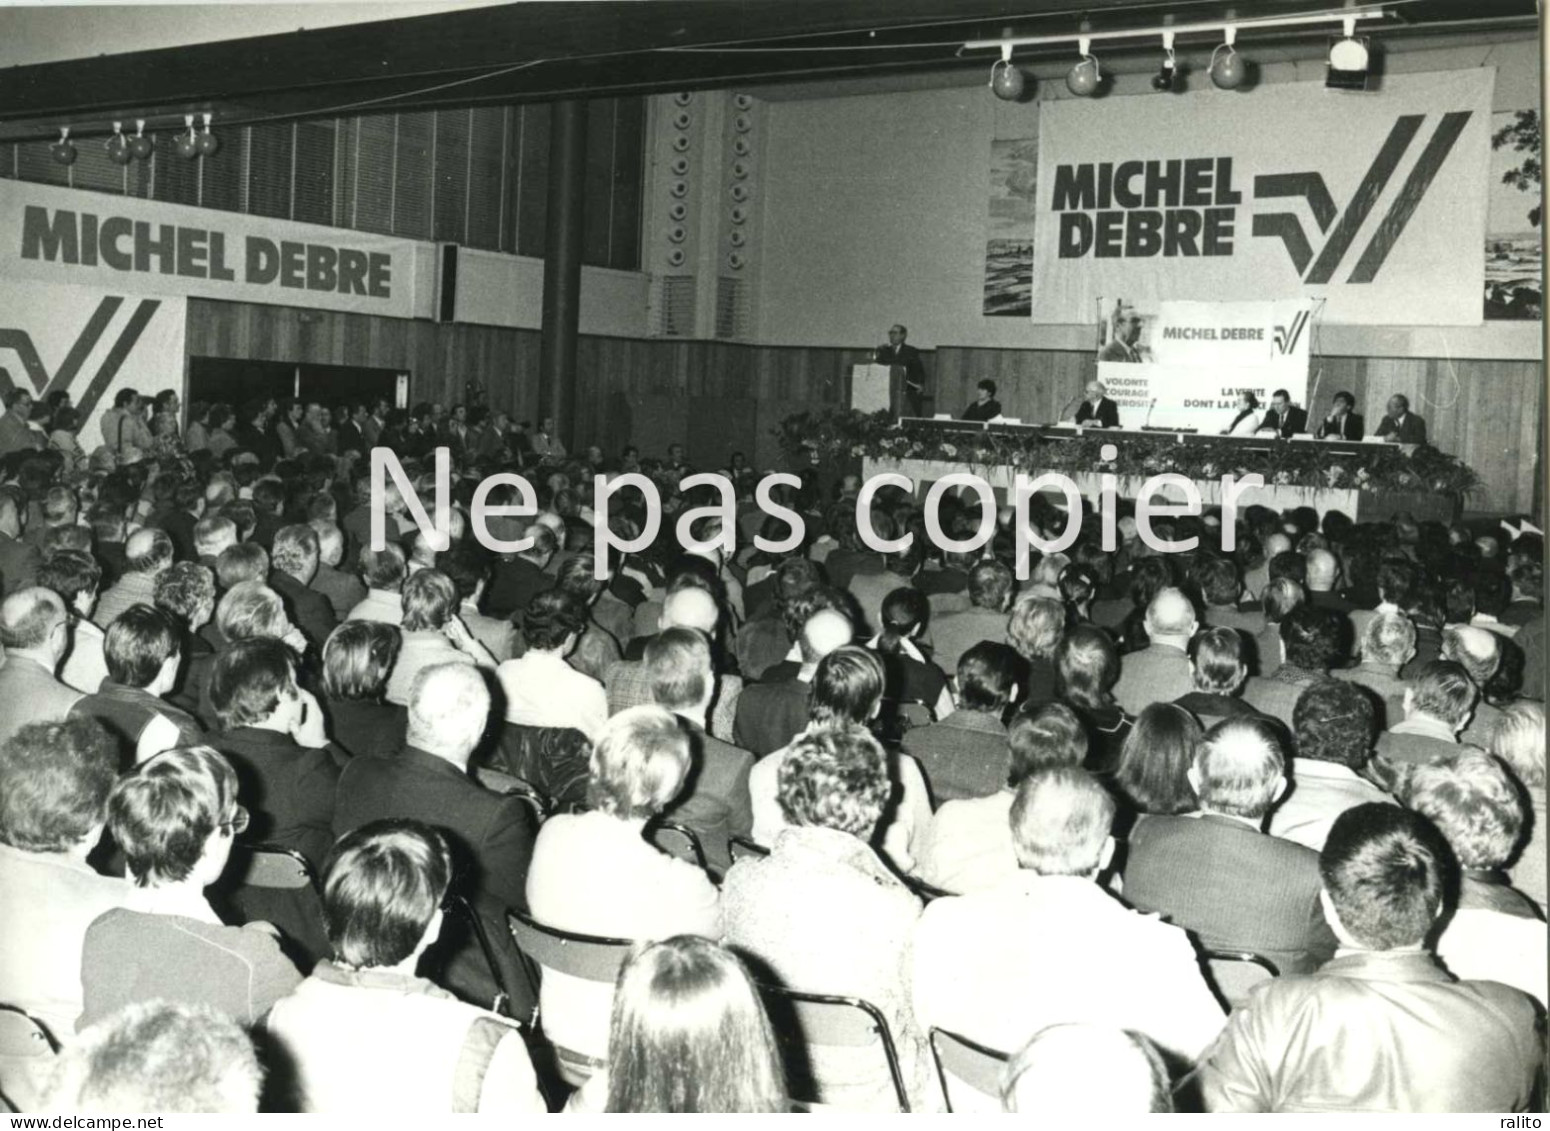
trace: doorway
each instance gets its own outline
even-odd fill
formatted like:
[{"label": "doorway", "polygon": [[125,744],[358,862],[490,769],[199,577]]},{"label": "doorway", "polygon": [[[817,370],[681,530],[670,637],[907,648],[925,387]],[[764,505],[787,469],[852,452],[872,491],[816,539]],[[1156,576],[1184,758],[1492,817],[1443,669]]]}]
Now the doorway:
[{"label": "doorway", "polygon": [[237,407],[250,400],[295,397],[302,400],[315,399],[331,405],[354,401],[372,401],[381,396],[397,407],[407,407],[408,374],[389,369],[203,357],[191,357],[187,401],[222,402]]}]

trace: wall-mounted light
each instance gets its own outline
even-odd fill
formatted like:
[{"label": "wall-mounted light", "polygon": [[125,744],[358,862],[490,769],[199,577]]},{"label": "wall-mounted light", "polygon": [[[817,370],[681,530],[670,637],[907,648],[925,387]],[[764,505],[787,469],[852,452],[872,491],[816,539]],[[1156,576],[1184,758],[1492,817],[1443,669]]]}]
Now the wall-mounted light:
[{"label": "wall-mounted light", "polygon": [[211,132],[211,123],[213,115],[207,111],[203,116],[204,131],[197,136],[196,147],[200,157],[212,157],[218,152],[220,145],[219,138]]},{"label": "wall-mounted light", "polygon": [[1331,40],[1325,86],[1334,89],[1363,91],[1367,89],[1370,76],[1370,52],[1368,38],[1355,36],[1355,18],[1345,18],[1343,25],[1343,36]]},{"label": "wall-mounted light", "polygon": [[69,127],[62,127],[60,139],[49,147],[53,159],[62,166],[70,166],[76,161],[78,154],[74,145],[69,139]]},{"label": "wall-mounted light", "polygon": [[1066,77],[1066,85],[1072,94],[1082,97],[1090,97],[1097,91],[1102,79],[1102,72],[1098,59],[1091,54],[1091,42],[1089,38],[1083,37],[1078,40],[1078,48],[1082,59],[1070,69]]},{"label": "wall-mounted light", "polygon": [[1154,90],[1160,92],[1172,92],[1177,89],[1178,67],[1174,43],[1174,33],[1170,31],[1163,34],[1163,42],[1165,53],[1164,61],[1158,73],[1151,79],[1151,85]]},{"label": "wall-mounted light", "polygon": [[144,161],[150,159],[154,152],[154,146],[153,139],[145,135],[145,122],[142,118],[136,121],[137,133],[128,139],[129,149],[134,158]]},{"label": "wall-mounted light", "polygon": [[1223,43],[1217,46],[1213,51],[1210,67],[1210,76],[1214,85],[1223,90],[1235,90],[1243,84],[1247,77],[1247,66],[1244,59],[1235,51],[1236,27],[1228,26],[1225,30]]},{"label": "wall-mounted light", "polygon": [[996,97],[1005,101],[1016,101],[1022,97],[1025,89],[1025,76],[1012,62],[1012,44],[1003,44],[1001,50],[1001,59],[993,64],[989,84]]}]

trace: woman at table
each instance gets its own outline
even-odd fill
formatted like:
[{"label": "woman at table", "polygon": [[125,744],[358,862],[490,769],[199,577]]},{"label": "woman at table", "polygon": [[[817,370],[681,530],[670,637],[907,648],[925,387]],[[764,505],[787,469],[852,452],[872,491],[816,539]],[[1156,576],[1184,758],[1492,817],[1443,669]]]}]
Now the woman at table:
[{"label": "woman at table", "polygon": [[1256,395],[1252,391],[1244,390],[1240,392],[1237,414],[1230,425],[1219,434],[1225,435],[1253,435],[1258,431],[1262,417]]},{"label": "woman at table", "polygon": [[982,422],[994,420],[1002,414],[1001,406],[996,398],[997,386],[992,380],[981,380],[977,387],[977,399],[969,404],[961,415],[961,420]]}]

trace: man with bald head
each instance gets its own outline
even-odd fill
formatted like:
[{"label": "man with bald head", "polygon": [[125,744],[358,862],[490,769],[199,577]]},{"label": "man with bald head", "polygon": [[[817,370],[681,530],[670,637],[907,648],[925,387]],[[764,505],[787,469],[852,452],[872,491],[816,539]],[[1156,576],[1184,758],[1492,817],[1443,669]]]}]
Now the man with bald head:
[{"label": "man with bald head", "polygon": [[[410,818],[437,827],[447,839],[456,867],[455,891],[469,899],[483,920],[501,966],[516,976],[504,979],[507,987],[527,986],[506,922],[506,910],[526,908],[525,885],[537,829],[523,801],[486,790],[468,775],[468,762],[484,731],[492,700],[479,668],[463,664],[439,664],[421,670],[409,692],[406,746],[402,751],[352,758],[338,781],[333,827],[336,839],[371,821],[389,818]],[[490,1001],[497,990],[472,939],[455,953],[447,977],[451,987],[475,1000]],[[512,1002],[514,1016],[527,1016],[534,1002]]]},{"label": "man with bald head", "polygon": [[807,725],[809,686],[821,659],[839,647],[850,643],[854,632],[851,622],[844,615],[829,609],[819,609],[804,623],[798,641],[802,663],[796,675],[789,679],[751,685],[744,689],[738,703],[734,733],[734,744],[760,758],[786,746]]},{"label": "man with bald head", "polygon": [[1340,564],[1334,554],[1326,549],[1311,549],[1305,554],[1306,568],[1306,587],[1309,605],[1348,616],[1356,607],[1339,593]]},{"label": "man with bald head", "polygon": [[[1102,382],[1093,379],[1086,386],[1084,399],[1077,409],[1075,416],[1075,423],[1088,428],[1119,428],[1118,408],[1116,402],[1106,396],[1106,389]],[[1110,346],[1118,344],[1111,341]]]},{"label": "man with bald head", "polygon": [[0,645],[4,646],[4,663],[0,667],[0,745],[24,726],[34,723],[62,721],[83,696],[56,678],[56,672],[69,646],[69,631],[64,604],[56,594],[39,586],[16,591],[0,603]]},{"label": "man with bald head", "polygon": [[135,604],[154,605],[155,578],[172,564],[174,557],[173,542],[163,530],[146,526],[130,535],[125,544],[127,570],[114,585],[99,597],[95,621],[106,631],[119,614]]},{"label": "man with bald head", "polygon": [[1178,588],[1166,587],[1156,593],[1146,611],[1145,626],[1150,642],[1146,649],[1122,656],[1120,677],[1114,688],[1115,700],[1127,713],[1136,714],[1152,703],[1172,701],[1195,690],[1188,652],[1189,644],[1198,627],[1194,606]]}]

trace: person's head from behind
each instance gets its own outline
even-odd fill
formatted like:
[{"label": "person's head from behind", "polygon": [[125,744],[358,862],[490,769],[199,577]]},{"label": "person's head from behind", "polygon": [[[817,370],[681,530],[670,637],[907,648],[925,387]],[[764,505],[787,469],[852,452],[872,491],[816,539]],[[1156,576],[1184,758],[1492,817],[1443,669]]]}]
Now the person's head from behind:
[{"label": "person's head from behind", "polygon": [[1180,645],[1192,637],[1197,627],[1197,621],[1193,605],[1181,590],[1168,586],[1159,590],[1152,598],[1147,607],[1145,615],[1145,626],[1149,637],[1153,642],[1164,641]]},{"label": "person's head from behind", "polygon": [[1077,625],[1066,634],[1056,651],[1057,689],[1062,699],[1079,708],[1100,709],[1112,704],[1112,689],[1119,677],[1119,657],[1113,642],[1107,633],[1091,625]]},{"label": "person's head from behind", "polygon": [[37,584],[56,593],[75,614],[88,618],[95,605],[100,587],[102,575],[101,567],[87,550],[56,550],[45,557],[37,572]]},{"label": "person's head from behind", "polygon": [[215,572],[218,585],[223,592],[228,591],[243,583],[265,583],[269,570],[269,558],[267,552],[255,543],[244,542],[228,546],[220,552],[216,559]]},{"label": "person's head from behind", "polygon": [[880,610],[881,632],[878,647],[879,651],[892,653],[899,650],[901,641],[919,636],[929,620],[930,608],[927,596],[914,587],[902,586],[891,591],[885,598]]},{"label": "person's head from behind", "polygon": [[33,659],[52,673],[64,655],[69,645],[69,630],[65,607],[59,596],[50,590],[38,587],[17,590],[0,603],[0,642],[8,656],[23,656]]},{"label": "person's head from behind", "polygon": [[1014,580],[1011,570],[1000,561],[984,561],[975,566],[969,574],[968,583],[968,592],[972,606],[996,612],[1007,610],[1013,592]]},{"label": "person's head from behind", "polygon": [[368,546],[362,547],[358,557],[358,573],[369,589],[398,593],[408,572],[403,550],[389,541],[381,550],[373,550]]},{"label": "person's head from behind", "polygon": [[1505,707],[1491,738],[1491,752],[1506,764],[1523,787],[1535,796],[1543,798],[1546,784],[1546,719],[1543,705],[1528,701],[1520,701]]},{"label": "person's head from behind", "polygon": [[62,721],[33,723],[21,728],[0,749],[0,841],[24,852],[66,854],[82,858],[96,845],[106,820],[107,801],[119,768],[117,749],[108,732],[95,720],[79,718]]},{"label": "person's head from behind", "polygon": [[1219,627],[1209,629],[1194,637],[1189,648],[1193,685],[1197,691],[1209,694],[1232,696],[1242,687],[1247,678],[1247,666],[1243,656],[1243,643],[1235,629]]},{"label": "person's head from behind", "polygon": [[322,652],[323,670],[322,688],[325,695],[330,701],[380,701],[400,650],[402,637],[398,627],[375,621],[354,620],[347,621],[335,628],[326,641]]},{"label": "person's head from behind", "polygon": [[587,801],[593,808],[624,821],[643,822],[663,811],[679,794],[692,766],[689,738],[674,715],[658,705],[628,708],[610,717],[591,753]]},{"label": "person's head from behind", "polygon": [[1477,688],[1483,689],[1501,668],[1503,651],[1500,637],[1490,630],[1471,626],[1455,625],[1444,629],[1440,653],[1441,659],[1455,662],[1463,668]]},{"label": "person's head from behind", "polygon": [[583,610],[569,593],[558,589],[550,589],[534,595],[521,615],[522,631],[528,647],[534,651],[564,655],[572,648],[585,628],[586,619]]},{"label": "person's head from behind", "polygon": [[317,571],[320,559],[320,550],[317,534],[309,524],[293,524],[281,528],[274,536],[272,551],[273,569],[284,573],[305,585],[310,583]]},{"label": "person's head from behind", "polygon": [[370,822],[345,835],[335,844],[324,870],[321,914],[334,961],[354,969],[399,967],[412,974],[421,954],[436,940],[441,928],[441,906],[451,881],[452,859],[440,832],[415,820],[386,819]]},{"label": "person's head from behind", "polygon": [[1007,628],[1008,641],[1024,658],[1053,662],[1054,656],[1065,631],[1067,618],[1065,609],[1060,602],[1047,598],[1025,598],[1017,600],[1010,615]]},{"label": "person's head from behind", "polygon": [[237,776],[221,753],[201,745],[165,751],[140,764],[118,781],[108,800],[108,828],[125,856],[131,876],[139,887],[160,887],[184,883],[200,889],[214,882],[225,868],[234,836],[247,827],[247,813],[237,802]]},{"label": "person's head from behind", "polygon": [[858,728],[818,730],[798,737],[789,747],[777,773],[777,802],[788,823],[794,826],[829,828],[869,842],[890,798],[891,789],[884,752],[872,735]]},{"label": "person's head from behind", "polygon": [[1192,714],[1175,704],[1154,702],[1141,711],[1124,741],[1116,771],[1116,783],[1127,798],[1143,813],[1169,815],[1194,812],[1199,806],[1189,775],[1203,736],[1202,727]]},{"label": "person's head from behind", "polygon": [[295,678],[294,657],[286,645],[271,637],[254,637],[236,641],[216,659],[209,679],[209,698],[222,728],[257,727],[288,733],[301,721],[303,706]]},{"label": "person's head from behind", "polygon": [[807,617],[802,626],[798,641],[799,650],[803,667],[815,671],[820,660],[834,650],[850,643],[854,630],[851,622],[846,616],[832,608],[822,607]]},{"label": "person's head from behind", "polygon": [[1005,1112],[1083,1117],[1095,1112],[1118,1116],[1174,1112],[1169,1073],[1160,1054],[1148,1038],[1134,1031],[1092,1024],[1056,1024],[1042,1029],[1003,1067],[1000,1091]]},{"label": "person's head from behind", "polygon": [[1462,666],[1452,661],[1438,660],[1422,666],[1408,681],[1404,697],[1406,718],[1422,715],[1444,723],[1456,734],[1467,725],[1478,699],[1478,689]]},{"label": "person's head from behind", "polygon": [[211,620],[216,606],[216,586],[214,574],[209,568],[194,562],[177,562],[157,577],[153,597],[156,607],[175,618],[185,632],[196,632]]},{"label": "person's head from behind", "polygon": [[1422,815],[1390,804],[1373,802],[1349,808],[1335,819],[1320,855],[1321,897],[1326,919],[1343,945],[1372,952],[1420,947],[1444,905],[1444,876],[1448,850],[1434,826]]},{"label": "person's head from behind", "polygon": [[283,639],[291,630],[283,602],[277,593],[259,581],[246,581],[231,587],[222,597],[217,608],[216,623],[223,635],[230,641],[236,641],[260,638]]},{"label": "person's head from behind", "polygon": [[687,715],[702,724],[716,688],[710,645],[704,633],[690,628],[669,628],[651,638],[644,648],[643,663],[654,703],[668,710]]},{"label": "person's head from behind", "polygon": [[1348,681],[1326,678],[1309,685],[1298,698],[1293,710],[1292,725],[1298,757],[1339,765],[1358,772],[1366,766],[1373,746],[1376,728],[1376,711],[1373,700],[1367,689]]},{"label": "person's head from behind", "polygon": [[478,668],[464,663],[442,663],[423,668],[416,676],[409,693],[406,741],[410,745],[464,768],[484,732],[491,705],[490,691]]},{"label": "person's head from behind", "polygon": [[772,1113],[789,1110],[778,1047],[757,990],[739,959],[723,945],[689,934],[638,945],[621,969],[616,983],[610,1032],[607,1111],[618,1113]]},{"label": "person's head from behind", "polygon": [[1052,766],[1035,771],[1018,786],[1009,815],[1013,848],[1020,867],[1041,876],[1095,877],[1111,858],[1114,844],[1110,835],[1115,809],[1111,796],[1086,771],[1076,767]]},{"label": "person's head from behind", "polygon": [[1088,753],[1088,738],[1083,725],[1071,708],[1059,701],[1043,704],[1031,710],[1020,710],[1014,716],[1008,728],[1008,742],[1010,750],[1008,785],[1014,789],[1035,770],[1056,766],[1076,767],[1081,765]]},{"label": "person's head from behind", "polygon": [[1364,662],[1380,665],[1396,671],[1414,657],[1416,650],[1416,629],[1410,618],[1400,613],[1383,612],[1372,617],[1365,626],[1360,644],[1361,656]]},{"label": "person's head from behind", "polygon": [[237,1022],[209,1005],[153,1001],[132,1003],[82,1030],[58,1057],[41,1100],[40,1112],[92,1116],[174,1113],[249,1115],[257,1113],[263,1074],[253,1043]]},{"label": "person's head from behind", "polygon": [[424,568],[409,576],[402,584],[403,632],[440,632],[456,614],[458,606],[458,595],[455,585],[447,575],[433,568]]},{"label": "person's head from behind", "polygon": [[999,712],[1017,696],[1016,676],[1018,664],[1017,653],[1008,645],[991,641],[981,641],[964,653],[957,665],[958,707],[966,711]]},{"label": "person's head from behind", "polygon": [[309,523],[318,539],[320,565],[332,568],[339,566],[342,560],[345,546],[342,532],[335,522],[330,520],[314,519]]},{"label": "person's head from behind", "polygon": [[103,642],[103,654],[108,677],[115,683],[128,688],[143,689],[158,696],[170,691],[175,683],[181,659],[181,632],[174,619],[160,609],[137,603],[121,613],[108,628]]},{"label": "person's head from behind", "polygon": [[1274,724],[1264,718],[1238,717],[1218,723],[1205,733],[1197,749],[1194,763],[1188,777],[1203,811],[1260,822],[1285,789],[1285,756]]},{"label": "person's head from behind", "polygon": [[1464,747],[1460,754],[1442,761],[1417,766],[1407,779],[1402,799],[1410,808],[1428,818],[1445,838],[1462,868],[1472,871],[1491,872],[1502,868],[1515,850],[1525,821],[1524,801],[1506,766],[1492,756],[1474,747]]},{"label": "person's head from behind", "polygon": [[1280,623],[1280,634],[1286,663],[1297,668],[1320,672],[1328,671],[1343,660],[1340,622],[1337,614],[1305,603],[1286,615]]},{"label": "person's head from behind", "polygon": [[1300,583],[1289,578],[1280,578],[1271,581],[1262,592],[1261,597],[1266,623],[1278,626],[1291,612],[1305,603],[1306,599],[1305,591]]},{"label": "person's head from behind", "polygon": [[809,714],[811,722],[822,727],[863,726],[877,713],[885,686],[884,666],[877,654],[866,648],[848,644],[829,652],[819,662],[809,690]]}]

